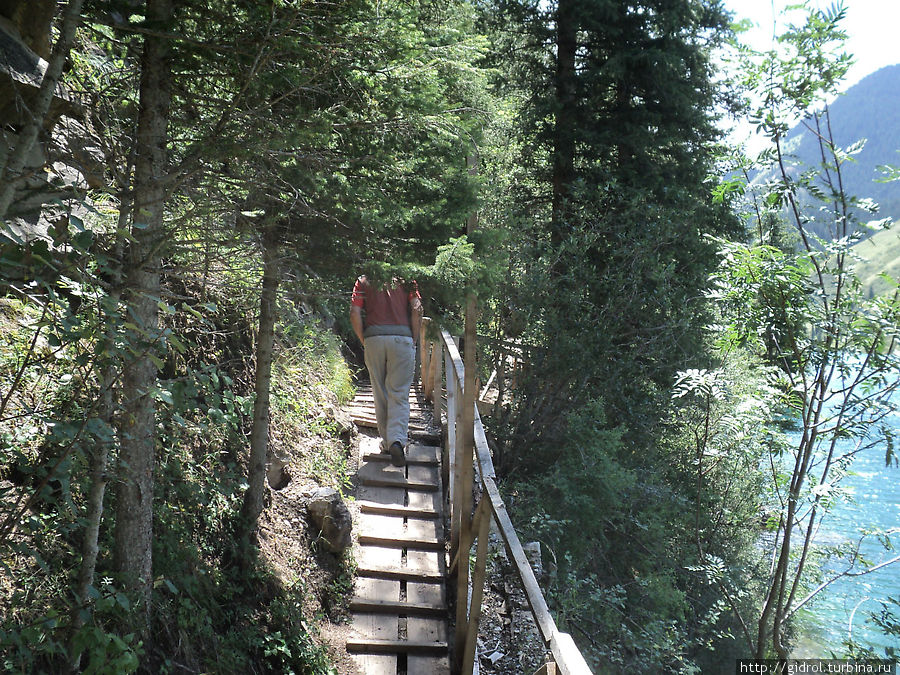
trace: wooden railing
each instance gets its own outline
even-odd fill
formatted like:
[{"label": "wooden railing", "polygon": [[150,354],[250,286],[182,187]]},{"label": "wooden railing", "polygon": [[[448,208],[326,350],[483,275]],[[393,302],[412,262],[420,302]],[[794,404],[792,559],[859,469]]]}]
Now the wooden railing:
[{"label": "wooden railing", "polygon": [[[475,667],[475,650],[485,579],[490,518],[494,519],[519,576],[539,633],[553,659],[537,673],[591,674],[590,670],[570,635],[557,629],[534,573],[527,559],[497,487],[492,459],[476,404],[474,347],[475,341],[473,321],[467,327],[465,365],[451,334],[442,330],[436,340],[427,339],[429,319],[420,334],[421,377],[425,399],[433,402],[435,422],[445,419],[444,468],[444,485],[448,485],[451,511],[451,574],[456,577],[456,630],[454,644],[454,672],[470,675]],[[470,555],[473,544],[476,548],[474,569],[470,580]],[[481,493],[477,506],[473,511],[474,493]]]}]

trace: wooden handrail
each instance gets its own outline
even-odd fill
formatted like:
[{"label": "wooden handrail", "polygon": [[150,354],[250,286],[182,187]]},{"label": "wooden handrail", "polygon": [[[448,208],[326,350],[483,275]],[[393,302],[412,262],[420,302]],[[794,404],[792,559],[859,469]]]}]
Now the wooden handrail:
[{"label": "wooden handrail", "polygon": [[474,461],[482,488],[481,501],[474,517],[469,513],[458,513],[462,503],[471,511],[471,501],[457,499],[461,494],[473,492],[474,483],[456,484],[462,476],[471,476],[471,466],[467,472],[455,464],[454,459],[464,455],[459,446],[467,440],[461,424],[470,411],[462,409],[465,381],[465,368],[456,343],[446,330],[441,330],[438,343],[427,343],[423,330],[421,343],[423,384],[427,381],[426,373],[441,372],[435,369],[435,360],[444,361],[446,373],[445,386],[440,375],[428,382],[435,405],[436,422],[442,410],[443,390],[447,395],[446,417],[447,421],[447,453],[450,457],[451,553],[456,563],[454,567],[460,583],[468,587],[468,561],[472,545],[478,540],[472,598],[472,606],[468,606],[466,588],[462,588],[457,600],[466,606],[457,610],[457,669],[465,675],[472,674],[477,626],[480,615],[480,600],[484,582],[488,516],[492,517],[496,523],[525,591],[526,598],[544,644],[552,655],[558,672],[566,674],[583,675],[592,673],[570,635],[558,630],[534,573],[528,561],[496,484],[496,476],[483,425],[472,395],[464,399],[471,401],[472,428],[468,437],[474,446]]}]

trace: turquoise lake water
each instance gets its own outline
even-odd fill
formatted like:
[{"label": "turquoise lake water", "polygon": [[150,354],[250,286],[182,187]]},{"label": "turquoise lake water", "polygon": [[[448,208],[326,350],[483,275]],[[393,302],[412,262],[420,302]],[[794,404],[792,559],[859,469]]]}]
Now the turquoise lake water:
[{"label": "turquoise lake water", "polygon": [[[861,577],[840,579],[822,593],[811,607],[812,620],[811,633],[799,639],[795,656],[809,658],[826,658],[830,651],[842,654],[842,645],[852,630],[852,639],[881,653],[888,645],[900,650],[900,638],[885,636],[870,620],[870,615],[880,613],[882,600],[890,596],[900,600],[900,562]],[[885,448],[874,448],[857,456],[851,468],[852,473],[841,482],[852,494],[852,501],[837,504],[823,522],[817,540],[823,544],[858,540],[861,530],[876,528],[883,530],[900,527],[900,467],[885,467]],[[900,531],[891,536],[895,549],[887,550],[872,536],[864,541],[861,550],[873,564],[900,555]],[[894,425],[900,432],[900,418],[894,418]],[[846,567],[838,563],[832,566],[839,571]]]}]

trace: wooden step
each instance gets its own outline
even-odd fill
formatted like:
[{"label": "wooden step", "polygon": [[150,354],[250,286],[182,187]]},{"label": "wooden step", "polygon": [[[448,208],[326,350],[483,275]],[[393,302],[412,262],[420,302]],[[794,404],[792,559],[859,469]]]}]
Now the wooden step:
[{"label": "wooden step", "polygon": [[395,640],[349,638],[346,644],[348,652],[367,653],[430,654],[447,654],[449,647],[447,642],[439,641]]},{"label": "wooden step", "polygon": [[[407,549],[405,564],[403,560],[402,549],[372,546],[360,546],[358,553],[357,595],[367,596],[371,593],[394,593],[394,588],[363,579],[433,582],[444,580],[446,567],[444,550],[429,550]],[[394,596],[399,599],[399,585]],[[378,591],[371,591],[375,587]]]},{"label": "wooden step", "polygon": [[398,600],[370,599],[355,597],[350,601],[349,610],[352,612],[415,616],[447,616],[447,607],[428,603],[406,602]]},{"label": "wooden step", "polygon": [[[373,414],[360,414],[350,413],[351,420],[358,426],[367,429],[377,429],[377,421]],[[408,432],[411,434],[423,434],[436,435],[436,433],[430,430],[424,421],[416,420],[415,418],[411,418],[408,423]]]},{"label": "wooden step", "polygon": [[435,510],[390,504],[385,504],[369,501],[356,501],[361,513],[381,515],[401,516],[407,518],[438,518],[442,515]]},{"label": "wooden step", "polygon": [[439,443],[441,440],[441,434],[439,426],[436,430],[428,429],[430,430],[419,431],[415,429],[410,429],[409,434],[412,439],[419,441],[430,443]]},{"label": "wooden step", "polygon": [[383,579],[432,583],[441,582],[444,580],[444,575],[438,571],[426,570],[419,570],[407,568],[398,568],[386,569],[364,566],[358,566],[356,572],[357,576],[362,577],[370,577],[376,579]]},{"label": "wooden step", "polygon": [[[440,461],[440,447],[431,445],[414,444],[410,444],[407,449],[406,456],[406,463],[410,465],[438,466]],[[390,455],[379,451],[377,443],[370,443],[368,448],[363,450],[363,460],[381,463],[390,461]]]},{"label": "wooden step", "polygon": [[[392,461],[389,454],[377,452],[371,452],[363,456],[363,461],[377,463],[386,463]],[[420,458],[413,456],[407,456],[405,463],[407,465],[430,466],[438,466],[438,461],[430,458]]]},{"label": "wooden step", "polygon": [[385,536],[385,537],[360,533],[358,537],[359,544],[365,546],[375,546],[385,548],[408,548],[437,551],[444,550],[445,546],[443,542],[414,536]]},{"label": "wooden step", "polygon": [[438,486],[431,483],[391,477],[362,477],[360,481],[362,485],[372,487],[383,487],[388,488],[393,487],[425,492],[437,492]]}]

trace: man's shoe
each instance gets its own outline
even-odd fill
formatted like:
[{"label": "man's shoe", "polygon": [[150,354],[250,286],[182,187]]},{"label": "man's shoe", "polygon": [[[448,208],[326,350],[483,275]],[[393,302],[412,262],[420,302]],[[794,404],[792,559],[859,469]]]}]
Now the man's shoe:
[{"label": "man's shoe", "polygon": [[390,447],[391,463],[396,466],[404,466],[405,462],[404,449],[400,442],[394,441]]}]

